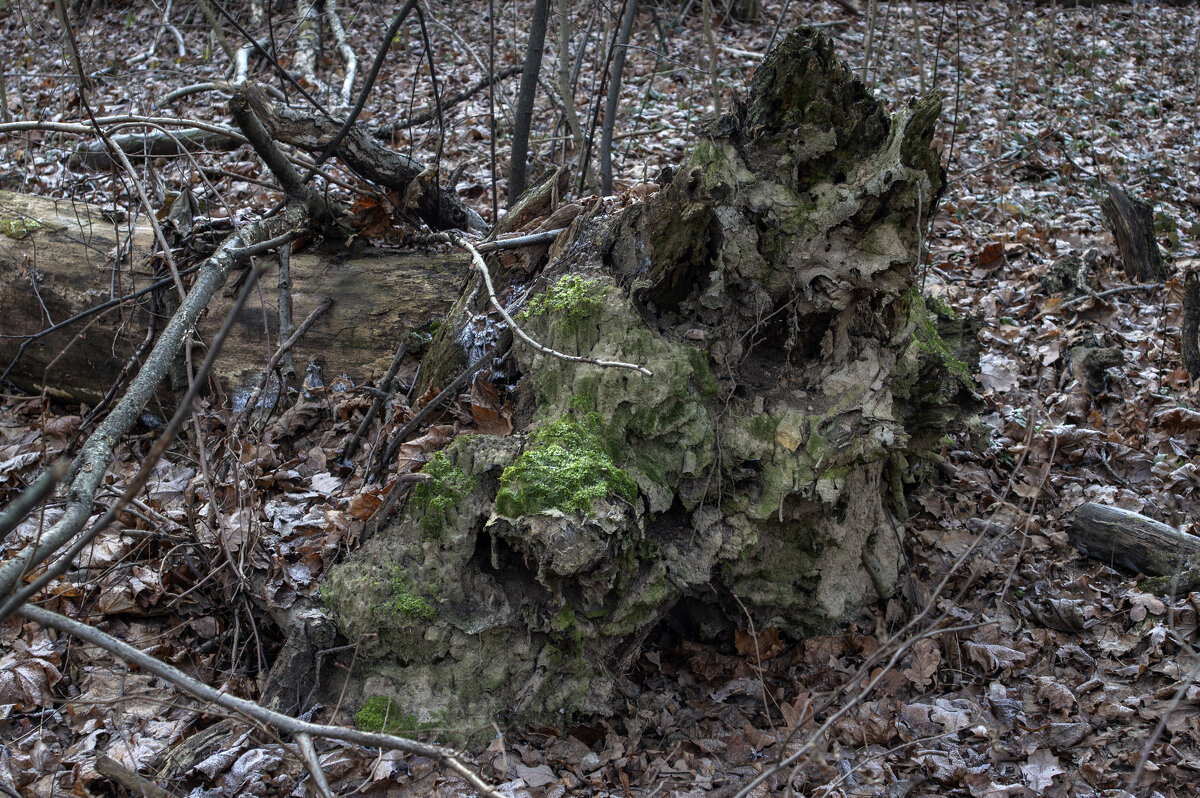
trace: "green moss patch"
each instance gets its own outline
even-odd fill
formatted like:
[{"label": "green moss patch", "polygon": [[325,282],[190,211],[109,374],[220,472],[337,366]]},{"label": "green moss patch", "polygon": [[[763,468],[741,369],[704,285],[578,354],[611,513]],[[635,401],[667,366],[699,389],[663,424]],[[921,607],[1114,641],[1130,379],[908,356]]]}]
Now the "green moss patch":
[{"label": "green moss patch", "polygon": [[372,732],[393,733],[397,731],[414,729],[416,725],[416,719],[414,715],[404,713],[403,708],[389,697],[378,695],[370,697],[354,716],[355,724],[359,729]]},{"label": "green moss patch", "polygon": [[603,308],[607,291],[604,285],[596,281],[587,280],[576,274],[568,274],[553,284],[542,294],[533,298],[525,310],[520,314],[521,318],[549,315],[556,316],[563,324],[565,329],[572,330],[591,319]]},{"label": "green moss patch", "polygon": [[30,233],[45,226],[33,218],[23,218],[0,219],[0,233],[14,239],[21,239]]},{"label": "green moss patch", "polygon": [[442,533],[449,514],[457,503],[475,488],[476,479],[455,466],[443,452],[437,452],[423,468],[422,473],[430,475],[431,479],[413,487],[410,498],[410,505],[420,509],[423,514],[419,522],[422,530],[430,537],[438,537]]},{"label": "green moss patch", "polygon": [[966,364],[949,350],[938,332],[933,313],[952,318],[955,314],[950,308],[932,297],[926,298],[915,288],[910,291],[911,300],[910,313],[916,325],[914,337],[920,350],[925,354],[940,360],[944,363],[946,368],[966,386],[973,387],[974,381]]},{"label": "green moss patch", "polygon": [[597,413],[588,413],[578,418],[570,414],[536,430],[530,437],[531,446],[503,471],[495,505],[498,513],[511,518],[533,514],[549,509],[556,509],[566,513],[588,513],[596,501],[615,495],[632,502],[637,496],[637,485],[626,472],[615,464],[609,444],[602,437],[602,426]]},{"label": "green moss patch", "polygon": [[431,621],[435,616],[435,611],[431,604],[423,597],[413,591],[408,582],[405,572],[399,565],[392,567],[391,578],[392,595],[386,606],[396,614],[412,621]]}]

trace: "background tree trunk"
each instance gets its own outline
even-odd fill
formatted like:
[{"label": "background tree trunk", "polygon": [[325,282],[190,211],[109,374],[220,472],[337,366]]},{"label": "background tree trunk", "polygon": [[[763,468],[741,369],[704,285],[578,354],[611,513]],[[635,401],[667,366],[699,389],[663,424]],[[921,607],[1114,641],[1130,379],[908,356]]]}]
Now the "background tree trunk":
[{"label": "background tree trunk", "polygon": [[359,658],[346,695],[356,701],[383,694],[397,702],[415,726],[436,725],[445,739],[491,737],[494,723],[560,723],[564,711],[608,712],[615,681],[633,662],[646,635],[667,616],[710,632],[752,614],[756,625],[803,636],[854,619],[865,604],[889,595],[899,573],[900,529],[891,504],[903,505],[903,487],[945,434],[961,429],[976,404],[968,366],[939,328],[969,342],[969,329],[923,301],[914,285],[919,239],[945,178],[930,142],[941,104],[932,96],[890,115],[835,56],[827,38],[802,27],[759,66],[747,101],[702,131],[688,161],[657,195],[607,216],[599,202],[587,205],[548,252],[548,262],[532,286],[525,266],[491,262],[499,294],[531,336],[561,353],[643,364],[653,375],[563,362],[517,343],[505,360],[511,336],[472,281],[444,323],[432,352],[460,349],[470,361],[488,358],[497,385],[514,385],[514,436],[461,436],[424,466],[433,479],[412,489],[398,516],[332,573],[322,593]]},{"label": "background tree trunk", "polygon": [[526,56],[515,114],[512,149],[509,167],[508,190],[508,207],[513,206],[527,186],[526,163],[528,156],[528,143],[538,79],[540,72],[548,21],[549,0],[535,0]]}]

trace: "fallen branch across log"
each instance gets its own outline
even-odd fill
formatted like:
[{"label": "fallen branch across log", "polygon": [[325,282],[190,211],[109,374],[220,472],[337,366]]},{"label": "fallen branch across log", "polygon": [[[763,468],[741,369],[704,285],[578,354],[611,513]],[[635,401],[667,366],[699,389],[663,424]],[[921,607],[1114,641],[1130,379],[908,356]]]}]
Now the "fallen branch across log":
[{"label": "fallen branch across log", "polygon": [[[425,164],[389,149],[377,141],[363,125],[356,123],[348,132],[332,154],[365,179],[398,192],[404,196],[415,195],[415,214],[425,223],[435,230],[461,229],[471,231],[484,231],[489,227],[478,214],[466,206],[450,187],[437,186],[436,181],[426,179],[428,174]],[[339,132],[339,122],[297,109],[281,106],[271,102],[258,85],[248,84],[242,90],[249,106],[273,139],[312,153],[321,154]]]},{"label": "fallen branch across log", "polygon": [[84,445],[73,466],[74,478],[69,487],[63,515],[40,539],[0,566],[0,597],[12,594],[23,574],[58,551],[77,535],[92,512],[94,496],[112,459],[117,441],[132,427],[159,384],[168,373],[187,336],[195,330],[199,318],[240,260],[235,252],[258,241],[270,239],[308,223],[307,209],[303,203],[290,202],[281,213],[246,226],[241,232],[229,237],[213,256],[203,264],[178,310],[167,324],[142,368],[132,380],[126,393]]},{"label": "fallen branch across log", "polygon": [[[152,232],[146,223],[112,223],[96,206],[0,191],[0,217],[20,221],[19,238],[7,237],[0,253],[0,318],[5,319],[0,338],[0,380],[9,380],[21,389],[93,405],[105,397],[130,357],[143,344],[155,309],[150,295],[173,281],[153,281],[147,269],[123,270],[114,291],[111,251],[129,251],[129,262],[140,264],[152,246]],[[471,261],[462,255],[347,247],[332,243],[290,256],[294,313],[302,319],[326,297],[335,297],[338,303],[319,320],[294,350],[295,359],[306,362],[319,354],[358,381],[375,378],[386,370],[399,339],[441,317],[450,307]],[[275,300],[253,296],[213,371],[222,386],[231,393],[254,385],[263,373],[266,346],[275,346],[279,314]],[[203,340],[210,340],[228,311],[233,298],[217,292],[196,331]],[[109,314],[80,336],[80,329],[98,313]],[[157,395],[169,405],[178,398],[161,385]],[[36,283],[26,264],[37,263]],[[179,270],[186,279],[199,265]],[[117,296],[102,303],[96,300],[112,293]],[[257,249],[245,249],[243,255],[256,254]],[[47,371],[48,364],[57,359],[57,366]]]},{"label": "fallen branch across log", "polygon": [[[162,132],[121,134],[109,137],[112,143],[132,158],[169,157],[178,155],[185,151],[229,151],[237,148],[242,142],[234,137],[196,128],[177,131],[169,134]],[[69,163],[73,168],[82,166],[93,169],[107,169],[116,166],[103,141],[91,141],[83,144],[70,156]]]},{"label": "fallen branch across log", "polygon": [[1075,509],[1068,535],[1077,549],[1087,556],[1109,565],[1152,577],[1139,584],[1142,589],[1164,594],[1182,594],[1200,587],[1200,538],[1128,510],[1094,503],[1086,503]]}]

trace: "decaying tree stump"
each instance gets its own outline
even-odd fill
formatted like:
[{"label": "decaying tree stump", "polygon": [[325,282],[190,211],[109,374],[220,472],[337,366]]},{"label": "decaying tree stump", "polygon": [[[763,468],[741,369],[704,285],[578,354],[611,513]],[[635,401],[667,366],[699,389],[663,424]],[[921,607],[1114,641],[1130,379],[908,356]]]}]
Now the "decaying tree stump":
[{"label": "decaying tree stump", "polygon": [[[551,248],[539,276],[492,261],[499,296],[531,336],[559,352],[642,364],[654,374],[564,362],[518,343],[492,366],[495,381],[513,387],[516,435],[460,437],[423,468],[433,479],[412,489],[397,516],[332,573],[322,593],[348,639],[358,643],[348,698],[386,704],[410,726],[443,726],[445,739],[490,737],[493,723],[558,722],[575,710],[607,712],[616,678],[632,664],[646,635],[670,613],[721,613],[744,624],[743,604],[760,629],[771,624],[795,636],[831,629],[891,592],[897,580],[901,531],[891,508],[915,468],[975,407],[969,367],[937,333],[947,314],[926,305],[913,285],[920,233],[943,186],[944,173],[930,144],[941,102],[930,96],[890,115],[836,58],[827,38],[802,27],[759,66],[746,103],[707,128],[672,181],[653,197],[608,214],[603,202],[589,204]],[[513,335],[491,311],[486,291],[471,284],[446,319],[425,370],[442,386],[471,360],[506,352]]]},{"label": "decaying tree stump", "polygon": [[1153,209],[1150,204],[1142,200],[1129,197],[1118,185],[1106,184],[1107,195],[1100,200],[1103,215],[1117,242],[1127,276],[1132,280],[1143,282],[1159,282],[1164,280],[1167,272],[1155,234]]}]

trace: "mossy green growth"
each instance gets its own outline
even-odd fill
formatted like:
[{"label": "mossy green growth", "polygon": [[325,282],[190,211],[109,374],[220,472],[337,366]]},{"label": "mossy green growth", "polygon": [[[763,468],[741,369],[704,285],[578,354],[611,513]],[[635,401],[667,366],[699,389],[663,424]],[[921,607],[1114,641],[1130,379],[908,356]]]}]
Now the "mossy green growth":
[{"label": "mossy green growth", "polygon": [[31,232],[40,229],[45,226],[41,222],[29,217],[22,218],[0,219],[0,233],[14,239],[22,239]]},{"label": "mossy green growth", "polygon": [[573,330],[596,315],[603,308],[607,291],[606,287],[597,281],[586,280],[577,274],[568,274],[559,279],[542,294],[533,298],[525,310],[519,315],[522,319],[538,316],[551,315],[559,319],[567,330]]},{"label": "mossy green growth", "polygon": [[388,608],[398,615],[412,621],[431,621],[435,616],[435,611],[432,605],[424,598],[413,591],[408,582],[405,572],[399,565],[395,565],[392,569],[390,578],[392,595],[387,604]]},{"label": "mossy green growth", "polygon": [[354,716],[355,724],[359,730],[391,734],[400,731],[411,731],[417,728],[417,720],[414,714],[404,712],[402,707],[390,697],[375,695],[368,699]]},{"label": "mossy green growth", "polygon": [[583,648],[583,637],[572,602],[567,601],[558,614],[551,619],[549,624],[557,643],[557,647],[565,654],[579,655]]},{"label": "mossy green growth", "polygon": [[769,442],[774,441],[779,424],[779,419],[772,417],[765,413],[754,416],[750,422],[750,430],[754,437],[764,442]]},{"label": "mossy green growth", "polygon": [[410,505],[421,509],[423,514],[419,522],[421,528],[431,539],[441,535],[449,513],[459,500],[471,492],[476,484],[475,478],[455,466],[443,452],[438,452],[423,466],[422,473],[430,475],[431,479],[413,487],[410,497]]},{"label": "mossy green growth", "polygon": [[696,349],[688,348],[688,357],[692,370],[691,380],[694,388],[704,397],[710,397],[716,393],[718,387],[717,382],[708,364],[708,360],[704,353]]},{"label": "mossy green growth", "polygon": [[951,318],[955,317],[954,311],[933,297],[926,298],[918,289],[914,288],[910,290],[910,315],[916,326],[914,335],[918,348],[924,353],[942,360],[949,371],[967,386],[973,386],[973,380],[967,365],[947,348],[938,331],[933,312]]},{"label": "mossy green growth", "polygon": [[556,509],[566,513],[587,513],[596,501],[615,495],[632,502],[637,496],[636,482],[614,462],[612,450],[602,435],[603,429],[598,414],[591,412],[578,417],[567,415],[532,432],[529,448],[504,470],[495,502],[497,512],[511,518],[533,514],[549,509]]}]

